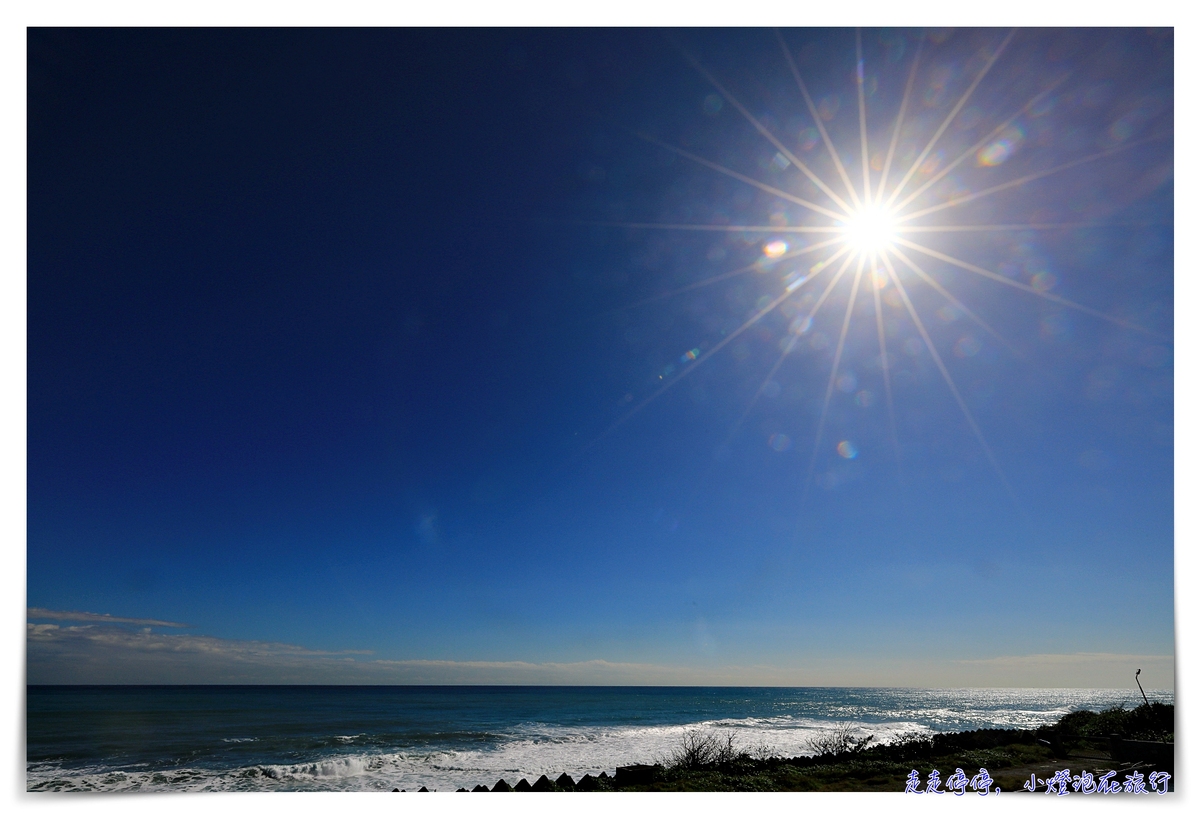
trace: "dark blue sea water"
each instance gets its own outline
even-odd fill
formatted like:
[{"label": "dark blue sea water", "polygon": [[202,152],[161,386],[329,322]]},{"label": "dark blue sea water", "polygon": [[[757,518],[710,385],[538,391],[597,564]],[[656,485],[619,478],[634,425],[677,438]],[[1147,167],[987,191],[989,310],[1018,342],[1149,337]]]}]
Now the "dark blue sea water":
[{"label": "dark blue sea water", "polygon": [[[1141,698],[1125,690],[611,687],[383,687],[227,686],[81,687],[31,686],[27,688],[27,785],[30,790],[327,790],[451,789],[548,775],[614,772],[617,765],[654,761],[668,756],[688,729],[732,731],[737,747],[787,756],[808,754],[807,741],[821,732],[842,724],[885,741],[907,731],[924,733],[992,727],[1028,727],[1053,721],[1069,711],[1135,705]],[[1153,698],[1172,703],[1172,694],[1155,692]]]}]

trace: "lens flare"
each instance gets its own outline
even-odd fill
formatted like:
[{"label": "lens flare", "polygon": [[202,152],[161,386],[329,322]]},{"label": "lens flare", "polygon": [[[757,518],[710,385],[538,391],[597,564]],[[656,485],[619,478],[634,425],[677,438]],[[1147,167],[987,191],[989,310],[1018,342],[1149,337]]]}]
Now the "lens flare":
[{"label": "lens flare", "polygon": [[789,436],[783,433],[777,433],[769,438],[769,446],[775,451],[781,453],[791,448],[792,442]]}]

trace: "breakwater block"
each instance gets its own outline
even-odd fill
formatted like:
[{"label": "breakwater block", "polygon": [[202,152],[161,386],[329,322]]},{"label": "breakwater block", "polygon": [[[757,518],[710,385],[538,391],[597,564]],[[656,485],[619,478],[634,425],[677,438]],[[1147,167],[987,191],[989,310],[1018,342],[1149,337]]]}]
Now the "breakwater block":
[{"label": "breakwater block", "polygon": [[470,791],[475,792],[489,792],[488,788],[484,785],[477,785]]},{"label": "breakwater block", "polygon": [[594,791],[598,788],[598,783],[596,778],[589,774],[585,774],[575,786],[575,789],[579,791]]},{"label": "breakwater block", "polygon": [[616,774],[615,783],[619,786],[641,785],[653,783],[658,780],[664,769],[659,765],[653,765],[639,764],[619,767],[616,768]]},{"label": "breakwater block", "polygon": [[420,792],[429,792],[429,790],[424,786],[423,786],[417,791]]},{"label": "breakwater block", "polygon": [[555,786],[561,789],[565,789],[569,790],[575,788],[575,782],[569,775],[564,772],[554,782]]},{"label": "breakwater block", "polygon": [[460,787],[460,788],[457,789],[456,792],[467,792],[469,791],[465,788]]},{"label": "breakwater block", "polygon": [[534,783],[531,790],[541,792],[554,791],[554,785],[547,776],[543,774]]},{"label": "breakwater block", "polygon": [[530,791],[533,789],[527,780],[528,779],[522,778],[512,789],[517,792],[523,792]]},{"label": "breakwater block", "polygon": [[491,792],[511,792],[512,788],[504,779],[500,779],[491,790]]}]

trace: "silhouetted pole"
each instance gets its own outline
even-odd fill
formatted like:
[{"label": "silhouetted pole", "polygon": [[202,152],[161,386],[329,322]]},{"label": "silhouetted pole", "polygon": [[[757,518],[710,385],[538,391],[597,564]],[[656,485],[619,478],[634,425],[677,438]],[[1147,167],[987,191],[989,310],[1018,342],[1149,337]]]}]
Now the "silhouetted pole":
[{"label": "silhouetted pole", "polygon": [[1140,675],[1141,669],[1137,669],[1135,676],[1135,682],[1137,682],[1140,691],[1147,706],[1149,706],[1148,700],[1140,683],[1138,676]]}]

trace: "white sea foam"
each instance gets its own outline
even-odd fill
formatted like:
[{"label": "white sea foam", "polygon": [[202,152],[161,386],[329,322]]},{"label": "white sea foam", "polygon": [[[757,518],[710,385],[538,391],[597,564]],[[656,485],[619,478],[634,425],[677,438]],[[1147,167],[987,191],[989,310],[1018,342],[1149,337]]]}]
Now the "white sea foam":
[{"label": "white sea foam", "polygon": [[[736,748],[788,757],[809,754],[807,741],[834,727],[836,722],[786,717],[702,721],[683,725],[631,727],[567,727],[533,723],[516,726],[511,738],[491,748],[332,755],[306,763],[261,765],[218,771],[191,768],[154,772],[99,769],[66,769],[55,763],[30,764],[27,777],[29,790],[201,791],[224,790],[416,790],[423,786],[431,790],[471,789],[480,783],[490,787],[503,777],[511,786],[524,777],[531,782],[544,773],[553,779],[565,771],[576,779],[587,773],[613,775],[618,765],[656,762],[669,757],[689,730],[706,730],[732,734]],[[844,722],[858,736],[874,735],[879,742],[906,732],[931,732],[914,721],[880,723]]]}]

